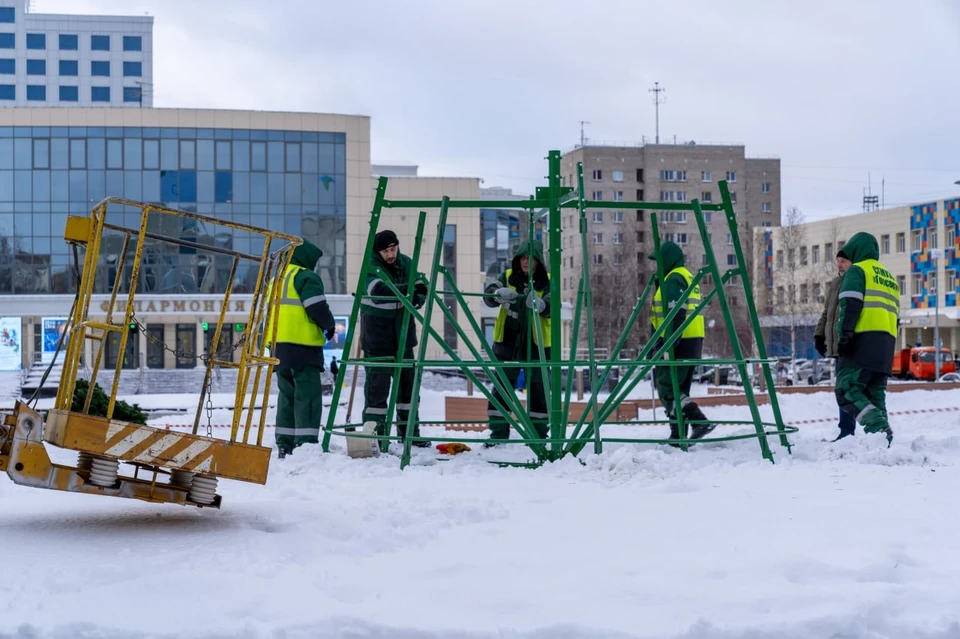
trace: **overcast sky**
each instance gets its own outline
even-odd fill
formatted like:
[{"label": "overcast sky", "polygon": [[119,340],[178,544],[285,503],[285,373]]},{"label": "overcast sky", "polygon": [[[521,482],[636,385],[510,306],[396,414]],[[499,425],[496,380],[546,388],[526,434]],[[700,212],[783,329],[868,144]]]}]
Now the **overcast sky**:
[{"label": "overcast sky", "polygon": [[38,0],[33,0],[35,12],[154,15],[155,107],[175,107],[314,111],[372,116],[372,161],[404,160],[419,163],[422,175],[474,176],[528,195],[543,179],[547,149],[568,149],[579,141],[579,120],[587,120],[586,135],[590,140],[633,143],[654,136],[654,103],[649,90],[657,80],[667,90],[660,111],[661,139],[745,143],[748,156],[776,156],[782,159],[783,207],[799,206],[808,220],[859,212],[869,173],[877,196],[885,177],[885,203],[891,206],[960,194],[960,114],[960,0],[813,0],[782,2],[763,0],[544,0]]}]

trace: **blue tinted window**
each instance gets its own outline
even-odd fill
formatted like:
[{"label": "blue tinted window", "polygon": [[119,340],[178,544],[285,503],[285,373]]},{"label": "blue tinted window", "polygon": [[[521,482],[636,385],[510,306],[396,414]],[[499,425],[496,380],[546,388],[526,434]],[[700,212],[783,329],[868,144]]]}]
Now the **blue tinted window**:
[{"label": "blue tinted window", "polygon": [[27,85],[27,100],[34,101],[46,101],[46,86],[42,85]]},{"label": "blue tinted window", "polygon": [[0,23],[15,23],[15,7],[0,7]]},{"label": "blue tinted window", "polygon": [[197,198],[198,202],[209,203],[214,201],[214,173],[211,171],[199,171],[198,174]]},{"label": "blue tinted window", "polygon": [[86,139],[70,139],[70,168],[75,169],[81,169],[86,168]]},{"label": "blue tinted window", "polygon": [[96,76],[110,76],[110,61],[91,61],[91,75]]},{"label": "blue tinted window", "polygon": [[250,167],[250,143],[246,141],[235,141],[232,143],[233,149],[232,156],[233,169],[237,171],[249,171]]},{"label": "blue tinted window", "polygon": [[143,161],[145,169],[159,169],[159,141],[154,139],[143,140],[144,148],[144,156]]},{"label": "blue tinted window", "polygon": [[142,63],[137,61],[136,62],[126,61],[123,64],[123,76],[128,77],[142,77]]},{"label": "blue tinted window", "polygon": [[78,76],[78,61],[74,60],[59,60],[59,76]]},{"label": "blue tinted window", "polygon": [[271,172],[282,172],[284,169],[284,146],[282,142],[268,142],[268,170]]},{"label": "blue tinted window", "polygon": [[98,51],[110,51],[110,36],[106,35],[91,35],[91,50]]},{"label": "blue tinted window", "polygon": [[197,145],[197,168],[201,170],[214,170],[214,142],[211,140],[198,140]]},{"label": "blue tinted window", "polygon": [[49,168],[49,140],[45,139],[35,139],[33,147],[34,149],[34,168],[39,169],[45,169]]},{"label": "blue tinted window", "polygon": [[129,139],[124,141],[124,167],[128,170],[142,170],[142,145],[140,139]]},{"label": "blue tinted window", "polygon": [[216,164],[215,168],[218,170],[230,170],[231,167],[230,160],[231,155],[230,142],[224,141],[218,141],[216,144]]},{"label": "blue tinted window", "polygon": [[123,141],[119,139],[111,139],[106,141],[107,146],[106,159],[106,169],[119,169],[123,168]]},{"label": "blue tinted window", "polygon": [[215,202],[220,203],[226,203],[233,201],[233,174],[228,171],[220,171],[215,174]]},{"label": "blue tinted window", "polygon": [[27,75],[46,75],[46,60],[34,59],[28,59],[26,62],[26,67]]},{"label": "blue tinted window", "polygon": [[299,143],[288,143],[286,146],[286,172],[299,172],[300,170],[301,149]]},{"label": "blue tinted window", "polygon": [[123,51],[142,51],[142,36],[123,36]]},{"label": "blue tinted window", "polygon": [[142,89],[139,87],[124,87],[123,92],[123,98],[124,102],[141,102],[142,98]]},{"label": "blue tinted window", "polygon": [[65,50],[74,51],[78,50],[78,35],[74,34],[59,34],[59,50]]},{"label": "blue tinted window", "polygon": [[110,87],[91,87],[91,100],[94,102],[110,102]]},{"label": "blue tinted window", "polygon": [[26,36],[26,48],[34,50],[44,50],[46,47],[46,38],[45,34],[39,33],[28,33]]},{"label": "blue tinted window", "polygon": [[68,166],[68,140],[63,138],[56,138],[51,140],[51,168],[56,169],[66,169]]},{"label": "blue tinted window", "polygon": [[79,91],[77,86],[59,86],[59,100],[65,102],[79,102]]},{"label": "blue tinted window", "polygon": [[102,138],[87,138],[87,169],[105,169],[105,140]]},{"label": "blue tinted window", "polygon": [[[33,200],[36,202],[49,202],[51,198],[50,185],[50,172],[45,170],[37,170],[33,172]],[[45,230],[44,235],[49,234],[48,221],[50,216],[34,214],[34,221],[35,230],[39,235],[41,230],[38,226],[43,226]]]},{"label": "blue tinted window", "polygon": [[195,152],[196,142],[193,140],[180,140],[180,168],[185,169],[196,169]]},{"label": "blue tinted window", "polygon": [[262,142],[251,142],[251,152],[252,156],[251,163],[251,170],[256,171],[266,171],[266,144]]},{"label": "blue tinted window", "polygon": [[195,171],[180,171],[180,185],[179,202],[197,202],[197,175]]},{"label": "blue tinted window", "polygon": [[16,68],[15,59],[3,58],[5,59],[0,59],[0,74],[7,74],[14,75],[16,72]]},{"label": "blue tinted window", "polygon": [[0,33],[0,49],[11,49],[15,48],[15,33]]}]

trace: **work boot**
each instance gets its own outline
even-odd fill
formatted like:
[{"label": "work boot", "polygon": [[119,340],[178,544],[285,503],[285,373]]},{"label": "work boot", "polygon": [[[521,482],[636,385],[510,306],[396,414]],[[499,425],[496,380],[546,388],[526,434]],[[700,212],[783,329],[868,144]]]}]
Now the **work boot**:
[{"label": "work boot", "polygon": [[[679,426],[677,422],[671,420],[670,425],[670,435],[669,439],[674,440],[680,439]],[[680,448],[680,444],[675,442],[667,444],[675,448]],[[685,430],[687,428],[685,423]]]},{"label": "work boot", "polygon": [[288,451],[287,449],[283,448],[279,448],[278,451],[278,459],[282,460],[283,459],[287,456],[292,454],[292,451]]},{"label": "work boot", "polygon": [[888,425],[887,427],[878,432],[885,434],[886,438],[888,442],[888,448],[890,448],[892,444],[893,438],[893,431]]},{"label": "work boot", "polygon": [[[708,420],[696,403],[692,402],[683,408],[683,414],[686,420],[694,422],[704,422]],[[701,439],[713,431],[716,425],[707,423],[692,424],[691,439]]]}]

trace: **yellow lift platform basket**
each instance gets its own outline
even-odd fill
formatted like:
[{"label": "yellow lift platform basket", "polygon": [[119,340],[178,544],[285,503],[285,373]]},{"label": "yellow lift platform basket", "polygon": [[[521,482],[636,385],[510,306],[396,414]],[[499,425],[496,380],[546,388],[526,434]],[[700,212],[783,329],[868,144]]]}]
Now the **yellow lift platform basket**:
[{"label": "yellow lift platform basket", "polygon": [[[89,217],[70,216],[63,237],[73,248],[77,268],[83,251],[83,264],[77,292],[67,324],[64,363],[54,405],[44,417],[27,403],[20,401],[0,425],[0,468],[17,484],[48,489],[140,499],[146,501],[219,508],[221,501],[216,482],[222,478],[265,484],[272,450],[263,441],[272,372],[277,360],[268,355],[275,339],[276,323],[264,321],[278,306],[281,277],[301,239],[295,236],[122,198],[108,198],[96,206]],[[137,291],[145,288],[140,281],[146,245],[177,245],[186,253],[211,254],[230,268],[209,353],[199,358],[205,363],[204,379],[191,432],[172,431],[113,419],[122,367],[130,331],[139,330],[151,338],[135,316]],[[202,412],[209,397],[212,376],[216,366],[238,369],[232,422],[228,439],[213,438],[209,422],[205,434],[200,434]],[[241,265],[247,268],[252,296],[248,319],[239,341],[221,348],[222,328]],[[168,229],[182,229],[184,224],[235,232],[256,239],[263,247],[258,255],[162,232]],[[90,414],[95,385],[109,339],[119,342],[119,353],[109,390],[105,415]],[[104,321],[93,321],[89,315],[95,284],[109,266],[112,283]],[[76,468],[53,463],[43,442],[78,453]],[[82,407],[73,404],[77,382],[89,370],[91,380]],[[83,369],[85,345],[92,341],[92,366]],[[122,222],[139,216],[139,228],[126,228]]]}]

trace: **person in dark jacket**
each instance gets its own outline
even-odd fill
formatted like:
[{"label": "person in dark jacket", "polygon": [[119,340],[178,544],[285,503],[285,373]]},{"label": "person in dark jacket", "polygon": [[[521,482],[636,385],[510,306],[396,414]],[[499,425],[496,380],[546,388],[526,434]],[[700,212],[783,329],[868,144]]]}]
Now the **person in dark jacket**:
[{"label": "person in dark jacket", "polygon": [[[414,359],[413,349],[418,343],[414,318],[405,309],[381,278],[386,276],[402,295],[406,295],[412,266],[411,259],[399,251],[399,240],[393,231],[385,230],[377,233],[374,239],[374,252],[369,265],[361,305],[361,341],[366,357],[395,359],[400,349],[400,334],[405,318],[408,323],[403,359]],[[366,366],[365,373],[363,421],[375,421],[377,434],[386,434],[388,402],[392,379],[399,378],[397,405],[398,435],[405,438],[411,403],[414,372],[412,368],[406,367],[396,371],[392,367]],[[427,287],[418,278],[411,301],[415,308],[421,308],[426,300]],[[428,447],[430,442],[414,441],[413,446]],[[413,437],[420,437],[419,426],[415,426]]]},{"label": "person in dark jacket", "polygon": [[[842,249],[835,258],[839,274],[828,284],[825,299],[824,310],[815,329],[814,338],[816,351],[823,357],[832,357],[836,363],[837,355],[837,333],[835,329],[839,305],[839,295],[842,277],[852,262],[842,256]],[[840,432],[835,441],[855,434],[856,422],[841,406],[839,412],[839,426]]]},{"label": "person in dark jacket", "polygon": [[853,262],[842,277],[839,298],[839,310],[836,328],[838,338],[837,349],[839,356],[836,395],[840,406],[862,425],[865,433],[884,433],[890,446],[894,434],[889,425],[885,401],[886,378],[892,373],[892,361],[897,339],[900,290],[895,277],[878,261],[879,249],[877,239],[869,233],[858,232],[846,243],[837,255]]},{"label": "person in dark jacket", "polygon": [[339,368],[336,357],[332,357],[329,367],[330,372],[336,380],[337,375],[338,377]]},{"label": "person in dark jacket", "polygon": [[[691,285],[694,276],[685,266],[685,258],[681,248],[677,244],[668,241],[661,244],[660,251],[665,281],[657,288],[651,308],[651,324],[654,330],[660,327],[667,315]],[[701,359],[705,333],[704,318],[699,314],[684,330],[679,340],[674,344],[672,360]],[[671,424],[670,439],[679,439],[679,423],[676,413],[676,400],[671,373],[671,367],[661,366],[655,368],[654,379],[658,395],[664,407]],[[680,394],[679,401],[684,421],[706,421],[706,416],[689,395],[695,366],[672,366],[676,373]],[[658,348],[680,328],[689,313],[693,313],[701,300],[700,289],[697,285],[687,298],[684,306],[674,318],[671,326],[658,341]],[[699,439],[707,435],[715,428],[715,424],[695,424],[690,438]],[[656,253],[650,253],[649,259],[656,260]]]},{"label": "person in dark jacket", "polygon": [[[279,361],[276,370],[279,390],[275,434],[280,459],[305,443],[317,443],[322,416],[321,377],[323,369],[323,350],[327,340],[332,339],[335,332],[335,322],[326,300],[322,279],[313,271],[323,251],[305,239],[294,251],[283,276],[279,304],[270,319],[276,322],[277,333],[274,354]],[[271,328],[268,324],[268,337]]]},{"label": "person in dark jacket", "polygon": [[[532,240],[522,244],[516,252],[508,269],[486,287],[484,302],[489,308],[500,307],[494,326],[493,353],[500,362],[540,362],[540,345],[532,323],[535,316],[540,317],[544,357],[550,359],[550,278],[544,261],[542,243]],[[541,438],[546,438],[548,433],[548,415],[541,368],[530,368],[525,375],[531,422]],[[492,439],[509,440],[510,428],[507,419],[492,402],[488,402],[488,416]],[[503,367],[509,390],[515,388],[523,366]],[[492,392],[497,401],[507,407],[495,386]]]}]

